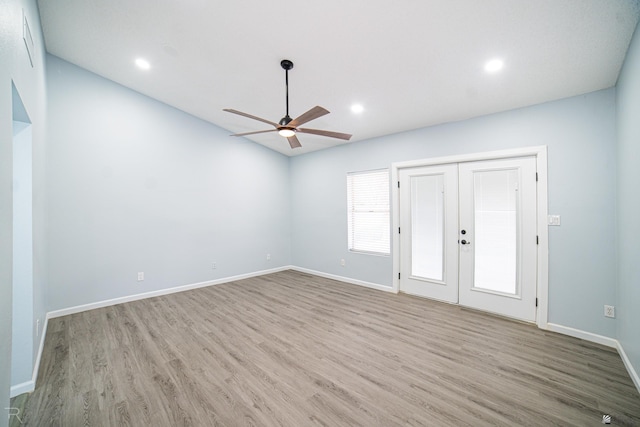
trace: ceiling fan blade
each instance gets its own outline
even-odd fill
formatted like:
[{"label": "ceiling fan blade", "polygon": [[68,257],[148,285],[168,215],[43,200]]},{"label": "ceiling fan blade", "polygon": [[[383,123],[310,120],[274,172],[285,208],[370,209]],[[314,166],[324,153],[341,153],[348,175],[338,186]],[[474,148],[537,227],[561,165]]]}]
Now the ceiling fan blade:
[{"label": "ceiling fan blade", "polygon": [[287,138],[292,149],[302,147],[299,141],[295,135],[292,136]]},{"label": "ceiling fan blade", "polygon": [[260,121],[271,125],[277,128],[279,125],[271,121],[255,116],[242,112],[232,109],[223,109],[223,112],[224,111],[239,115],[252,119]]},{"label": "ceiling fan blade", "polygon": [[348,134],[330,131],[321,130],[304,128],[298,128],[297,131],[303,133],[313,134],[318,135],[345,140],[349,140],[353,135]]},{"label": "ceiling fan blade", "polygon": [[271,130],[266,130],[249,132],[234,134],[230,135],[233,136],[244,136],[256,134],[267,133],[271,132],[275,132],[279,129],[269,129]]},{"label": "ceiling fan blade", "polygon": [[329,113],[329,111],[320,106],[316,106],[304,113],[287,124],[287,126],[292,127],[296,127],[312,120],[316,119]]}]

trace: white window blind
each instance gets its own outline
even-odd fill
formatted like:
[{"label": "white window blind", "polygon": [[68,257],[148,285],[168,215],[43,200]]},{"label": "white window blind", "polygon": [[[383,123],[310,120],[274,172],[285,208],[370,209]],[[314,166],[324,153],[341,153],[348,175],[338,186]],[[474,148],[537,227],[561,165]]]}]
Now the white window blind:
[{"label": "white window blind", "polygon": [[381,254],[390,254],[390,219],[389,196],[389,174],[388,169],[347,174],[348,224],[348,250]]}]

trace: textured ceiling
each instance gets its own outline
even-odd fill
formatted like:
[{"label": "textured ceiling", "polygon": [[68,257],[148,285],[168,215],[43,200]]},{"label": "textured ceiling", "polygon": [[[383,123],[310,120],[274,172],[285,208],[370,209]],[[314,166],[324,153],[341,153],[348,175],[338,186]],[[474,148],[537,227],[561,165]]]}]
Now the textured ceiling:
[{"label": "textured ceiling", "polygon": [[[304,126],[354,134],[354,141],[530,105],[614,86],[639,16],[640,6],[638,0],[379,0],[325,1],[241,0],[236,1],[186,0],[39,0],[39,6],[48,52],[107,78],[215,124],[234,133],[268,129],[269,125],[221,111],[229,107],[277,122],[284,114],[284,73],[279,64],[284,57],[296,63],[290,74],[290,115],[294,117],[319,104],[332,112]],[[252,140],[290,156],[346,142],[312,135],[299,135],[303,148],[292,150],[285,139],[273,133],[251,136]],[[485,73],[484,62],[495,57],[504,59],[504,68],[496,74]],[[146,57],[152,68],[143,72],[133,65],[136,57]],[[354,102],[362,103],[366,111],[356,116],[349,109]]]}]

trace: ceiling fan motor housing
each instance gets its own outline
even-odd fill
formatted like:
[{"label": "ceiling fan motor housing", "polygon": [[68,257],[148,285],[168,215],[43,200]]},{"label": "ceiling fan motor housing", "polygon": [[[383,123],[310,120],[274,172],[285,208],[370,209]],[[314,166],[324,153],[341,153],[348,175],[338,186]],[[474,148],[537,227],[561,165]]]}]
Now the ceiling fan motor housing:
[{"label": "ceiling fan motor housing", "polygon": [[292,118],[288,115],[284,116],[279,122],[280,125],[283,126],[287,126],[292,120]]}]

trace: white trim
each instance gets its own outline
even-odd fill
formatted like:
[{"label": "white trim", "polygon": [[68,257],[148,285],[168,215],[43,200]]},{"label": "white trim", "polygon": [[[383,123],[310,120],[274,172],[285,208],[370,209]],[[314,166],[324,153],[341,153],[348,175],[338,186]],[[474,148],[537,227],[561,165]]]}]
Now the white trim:
[{"label": "white trim", "polygon": [[[209,286],[216,285],[288,270],[292,270],[374,289],[386,292],[397,293],[398,291],[392,287],[345,277],[291,265],[219,279],[139,294],[68,308],[47,313],[43,327],[32,380],[10,387],[11,398],[26,392],[32,392],[35,387],[47,332],[49,319],[66,315],[122,303]],[[616,348],[626,368],[636,387],[640,393],[640,378],[627,356],[620,342],[615,339],[565,326],[545,322],[544,327],[538,325],[543,329],[611,347]]]},{"label": "white trim", "polygon": [[538,229],[538,282],[537,293],[538,297],[537,324],[539,328],[546,329],[548,322],[548,298],[549,293],[548,284],[549,245],[548,232],[548,195],[547,164],[547,146],[535,147],[540,150],[537,153],[537,169],[538,183],[537,187],[538,193],[537,203]]},{"label": "white trim", "polygon": [[547,323],[547,330],[560,333],[566,335],[592,342],[613,348],[618,348],[618,341],[615,339],[585,331],[565,326],[552,323]]},{"label": "white trim", "polygon": [[44,348],[45,343],[45,339],[48,327],[49,313],[45,317],[43,326],[40,337],[40,342],[33,370],[32,379],[33,384],[35,388],[37,380],[40,364]]},{"label": "white trim", "polygon": [[24,382],[10,387],[10,398],[12,398],[25,393],[29,393],[34,391],[35,389],[35,381],[31,380]]},{"label": "white trim", "polygon": [[55,318],[81,312],[114,305],[143,299],[175,293],[194,289],[216,285],[263,275],[284,271],[292,268],[290,265],[276,268],[265,270],[202,282],[169,288],[138,294],[131,295],[87,304],[71,307],[50,312],[47,313],[47,319]]},{"label": "white trim", "polygon": [[[392,225],[392,231],[398,230],[399,224],[399,217],[400,203],[397,185],[400,169],[442,164],[467,162],[529,156],[536,156],[538,177],[537,212],[539,242],[538,247],[537,288],[538,306],[536,316],[536,322],[539,328],[547,330],[548,314],[548,226],[547,222],[548,208],[547,165],[547,146],[534,146],[480,153],[475,153],[449,156],[392,163],[391,168]],[[400,256],[400,239],[398,233],[393,232],[391,249],[393,257],[393,282],[392,289],[396,294],[399,290]]]},{"label": "white trim", "polygon": [[38,376],[39,368],[44,346],[48,323],[48,313],[45,317],[44,324],[41,333],[39,346],[35,362],[33,367],[32,374],[32,379],[17,385],[11,386],[10,391],[10,399],[24,393],[29,393],[35,390],[36,381]]},{"label": "white trim", "polygon": [[392,286],[393,292],[398,293],[400,281],[398,277],[400,270],[400,235],[395,231],[400,229],[400,204],[398,183],[399,181],[399,169],[409,166],[403,166],[407,162],[403,162],[401,163],[392,163],[391,168],[391,218],[392,226],[391,230],[392,236],[391,243],[392,265]]},{"label": "white trim", "polygon": [[292,265],[265,270],[203,282],[169,288],[107,300],[100,301],[93,303],[71,307],[59,310],[48,312],[45,317],[43,328],[41,334],[39,347],[35,363],[33,369],[32,380],[16,385],[11,387],[10,393],[12,398],[21,394],[34,391],[37,379],[47,331],[49,319],[114,305],[143,299],[185,291],[193,289],[216,285],[244,279],[278,272],[293,269]]},{"label": "white trim", "polygon": [[398,169],[452,163],[457,163],[508,158],[530,156],[538,156],[542,151],[546,154],[547,146],[533,146],[531,147],[525,147],[510,149],[487,152],[474,153],[457,155],[406,161],[392,163],[392,168]]},{"label": "white trim", "polygon": [[547,328],[544,329],[566,335],[592,342],[616,349],[623,362],[624,365],[636,388],[640,393],[640,377],[628,357],[621,343],[616,339],[565,326],[552,323],[547,323]]},{"label": "white trim", "polygon": [[300,272],[314,275],[347,283],[353,284],[378,290],[387,292],[398,293],[392,287],[379,284],[350,278],[332,274],[295,266],[291,266],[290,269]]},{"label": "white trim", "polygon": [[640,393],[640,377],[628,358],[621,343],[616,340],[617,344],[617,349],[620,356],[627,370],[637,389]]}]

